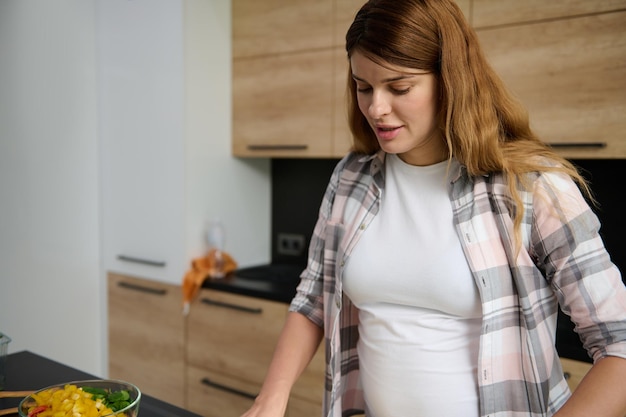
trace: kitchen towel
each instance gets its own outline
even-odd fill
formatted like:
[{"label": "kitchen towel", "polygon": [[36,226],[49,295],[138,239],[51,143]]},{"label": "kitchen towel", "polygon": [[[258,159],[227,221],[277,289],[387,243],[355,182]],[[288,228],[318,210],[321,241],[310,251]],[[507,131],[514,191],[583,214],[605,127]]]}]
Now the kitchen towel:
[{"label": "kitchen towel", "polygon": [[183,315],[189,314],[190,305],[198,293],[202,285],[206,279],[218,279],[223,277],[234,271],[237,267],[237,263],[227,252],[210,249],[205,256],[198,258],[192,260],[190,268],[183,278],[182,292],[183,294]]}]

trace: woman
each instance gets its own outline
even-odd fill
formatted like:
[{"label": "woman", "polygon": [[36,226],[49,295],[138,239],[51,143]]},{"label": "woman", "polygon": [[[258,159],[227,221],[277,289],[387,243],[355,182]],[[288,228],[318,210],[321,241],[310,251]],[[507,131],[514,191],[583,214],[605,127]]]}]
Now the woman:
[{"label": "woman", "polygon": [[[346,35],[346,48],[349,61],[350,124],[354,137],[354,150],[338,164],[327,188],[310,246],[309,259],[264,384],[254,406],[244,416],[283,416],[293,382],[307,365],[321,340],[325,340],[327,371],[324,416],[336,417],[363,414],[369,417],[444,416],[625,416],[626,406],[626,292],[618,269],[612,264],[598,234],[599,223],[576,186],[587,187],[572,165],[548,149],[531,131],[525,111],[512,99],[483,56],[475,35],[452,0],[372,0],[362,7]],[[595,364],[571,397],[554,346],[558,304],[576,324],[584,344]]]}]

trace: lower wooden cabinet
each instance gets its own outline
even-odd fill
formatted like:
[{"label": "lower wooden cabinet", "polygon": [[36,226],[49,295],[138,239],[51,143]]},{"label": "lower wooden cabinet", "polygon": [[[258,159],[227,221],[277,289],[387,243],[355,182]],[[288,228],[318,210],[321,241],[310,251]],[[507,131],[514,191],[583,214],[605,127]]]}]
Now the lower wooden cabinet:
[{"label": "lower wooden cabinet", "polygon": [[206,417],[240,417],[245,411],[251,407],[259,388],[258,384],[247,382],[240,379],[223,375],[189,365],[187,369],[187,380],[186,409]]},{"label": "lower wooden cabinet", "polygon": [[561,358],[560,361],[567,381],[571,391],[573,392],[586,374],[592,366],[592,364],[580,361],[565,358]]},{"label": "lower wooden cabinet", "polygon": [[[117,274],[108,273],[108,286],[109,376],[134,383],[145,393],[206,417],[238,417],[251,406],[261,387],[288,310],[288,304],[212,290],[203,289],[192,305],[189,316],[183,317],[181,306],[182,295],[180,286]],[[324,349],[320,348],[310,364],[293,387],[286,417],[320,417],[324,390]],[[592,365],[585,362],[561,358],[562,367],[571,390],[575,390]]]},{"label": "lower wooden cabinet", "polygon": [[185,320],[182,314],[182,295],[180,286],[166,284],[117,274],[108,273],[108,287],[109,377],[128,381],[138,386],[143,393],[181,407],[185,406],[184,396],[185,382]]}]

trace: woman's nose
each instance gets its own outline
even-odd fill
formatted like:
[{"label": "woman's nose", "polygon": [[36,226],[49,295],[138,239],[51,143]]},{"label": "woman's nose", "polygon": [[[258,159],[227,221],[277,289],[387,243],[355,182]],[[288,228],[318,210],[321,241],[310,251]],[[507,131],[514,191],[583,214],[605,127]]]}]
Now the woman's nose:
[{"label": "woman's nose", "polygon": [[371,102],[368,109],[369,116],[374,119],[378,119],[385,115],[387,115],[390,111],[390,106],[388,101],[383,94],[379,93],[372,94]]}]

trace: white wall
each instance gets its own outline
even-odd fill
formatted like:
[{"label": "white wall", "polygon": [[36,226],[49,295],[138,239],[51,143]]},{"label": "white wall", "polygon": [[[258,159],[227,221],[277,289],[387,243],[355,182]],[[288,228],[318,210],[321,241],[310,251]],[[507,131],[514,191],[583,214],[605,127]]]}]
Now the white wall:
[{"label": "white wall", "polygon": [[[94,0],[0,0],[0,330],[13,338],[8,352],[29,350],[97,375],[106,375],[106,307],[100,255],[98,154],[97,79]],[[208,219],[221,216],[227,228],[227,248],[243,266],[268,261],[270,254],[270,192],[268,160],[238,160],[230,156],[230,0],[185,0],[185,102],[186,184],[188,257],[200,255],[204,247],[203,232]]]},{"label": "white wall", "polygon": [[185,0],[185,110],[186,157],[185,161],[187,182],[186,199],[189,205],[187,212],[187,242],[192,242],[186,254],[190,257],[199,256],[206,248],[204,233],[208,221],[214,218],[221,218],[226,228],[226,248],[242,266],[268,262],[270,257],[270,172],[268,159],[236,159],[231,156],[231,27],[231,0]]},{"label": "white wall", "polygon": [[94,5],[92,1],[78,0],[39,1],[35,0],[1,0],[0,5],[0,329],[13,338],[8,351],[30,350],[91,372],[100,372],[104,344],[100,331],[102,299],[99,286],[98,193],[96,78],[94,42]]}]

